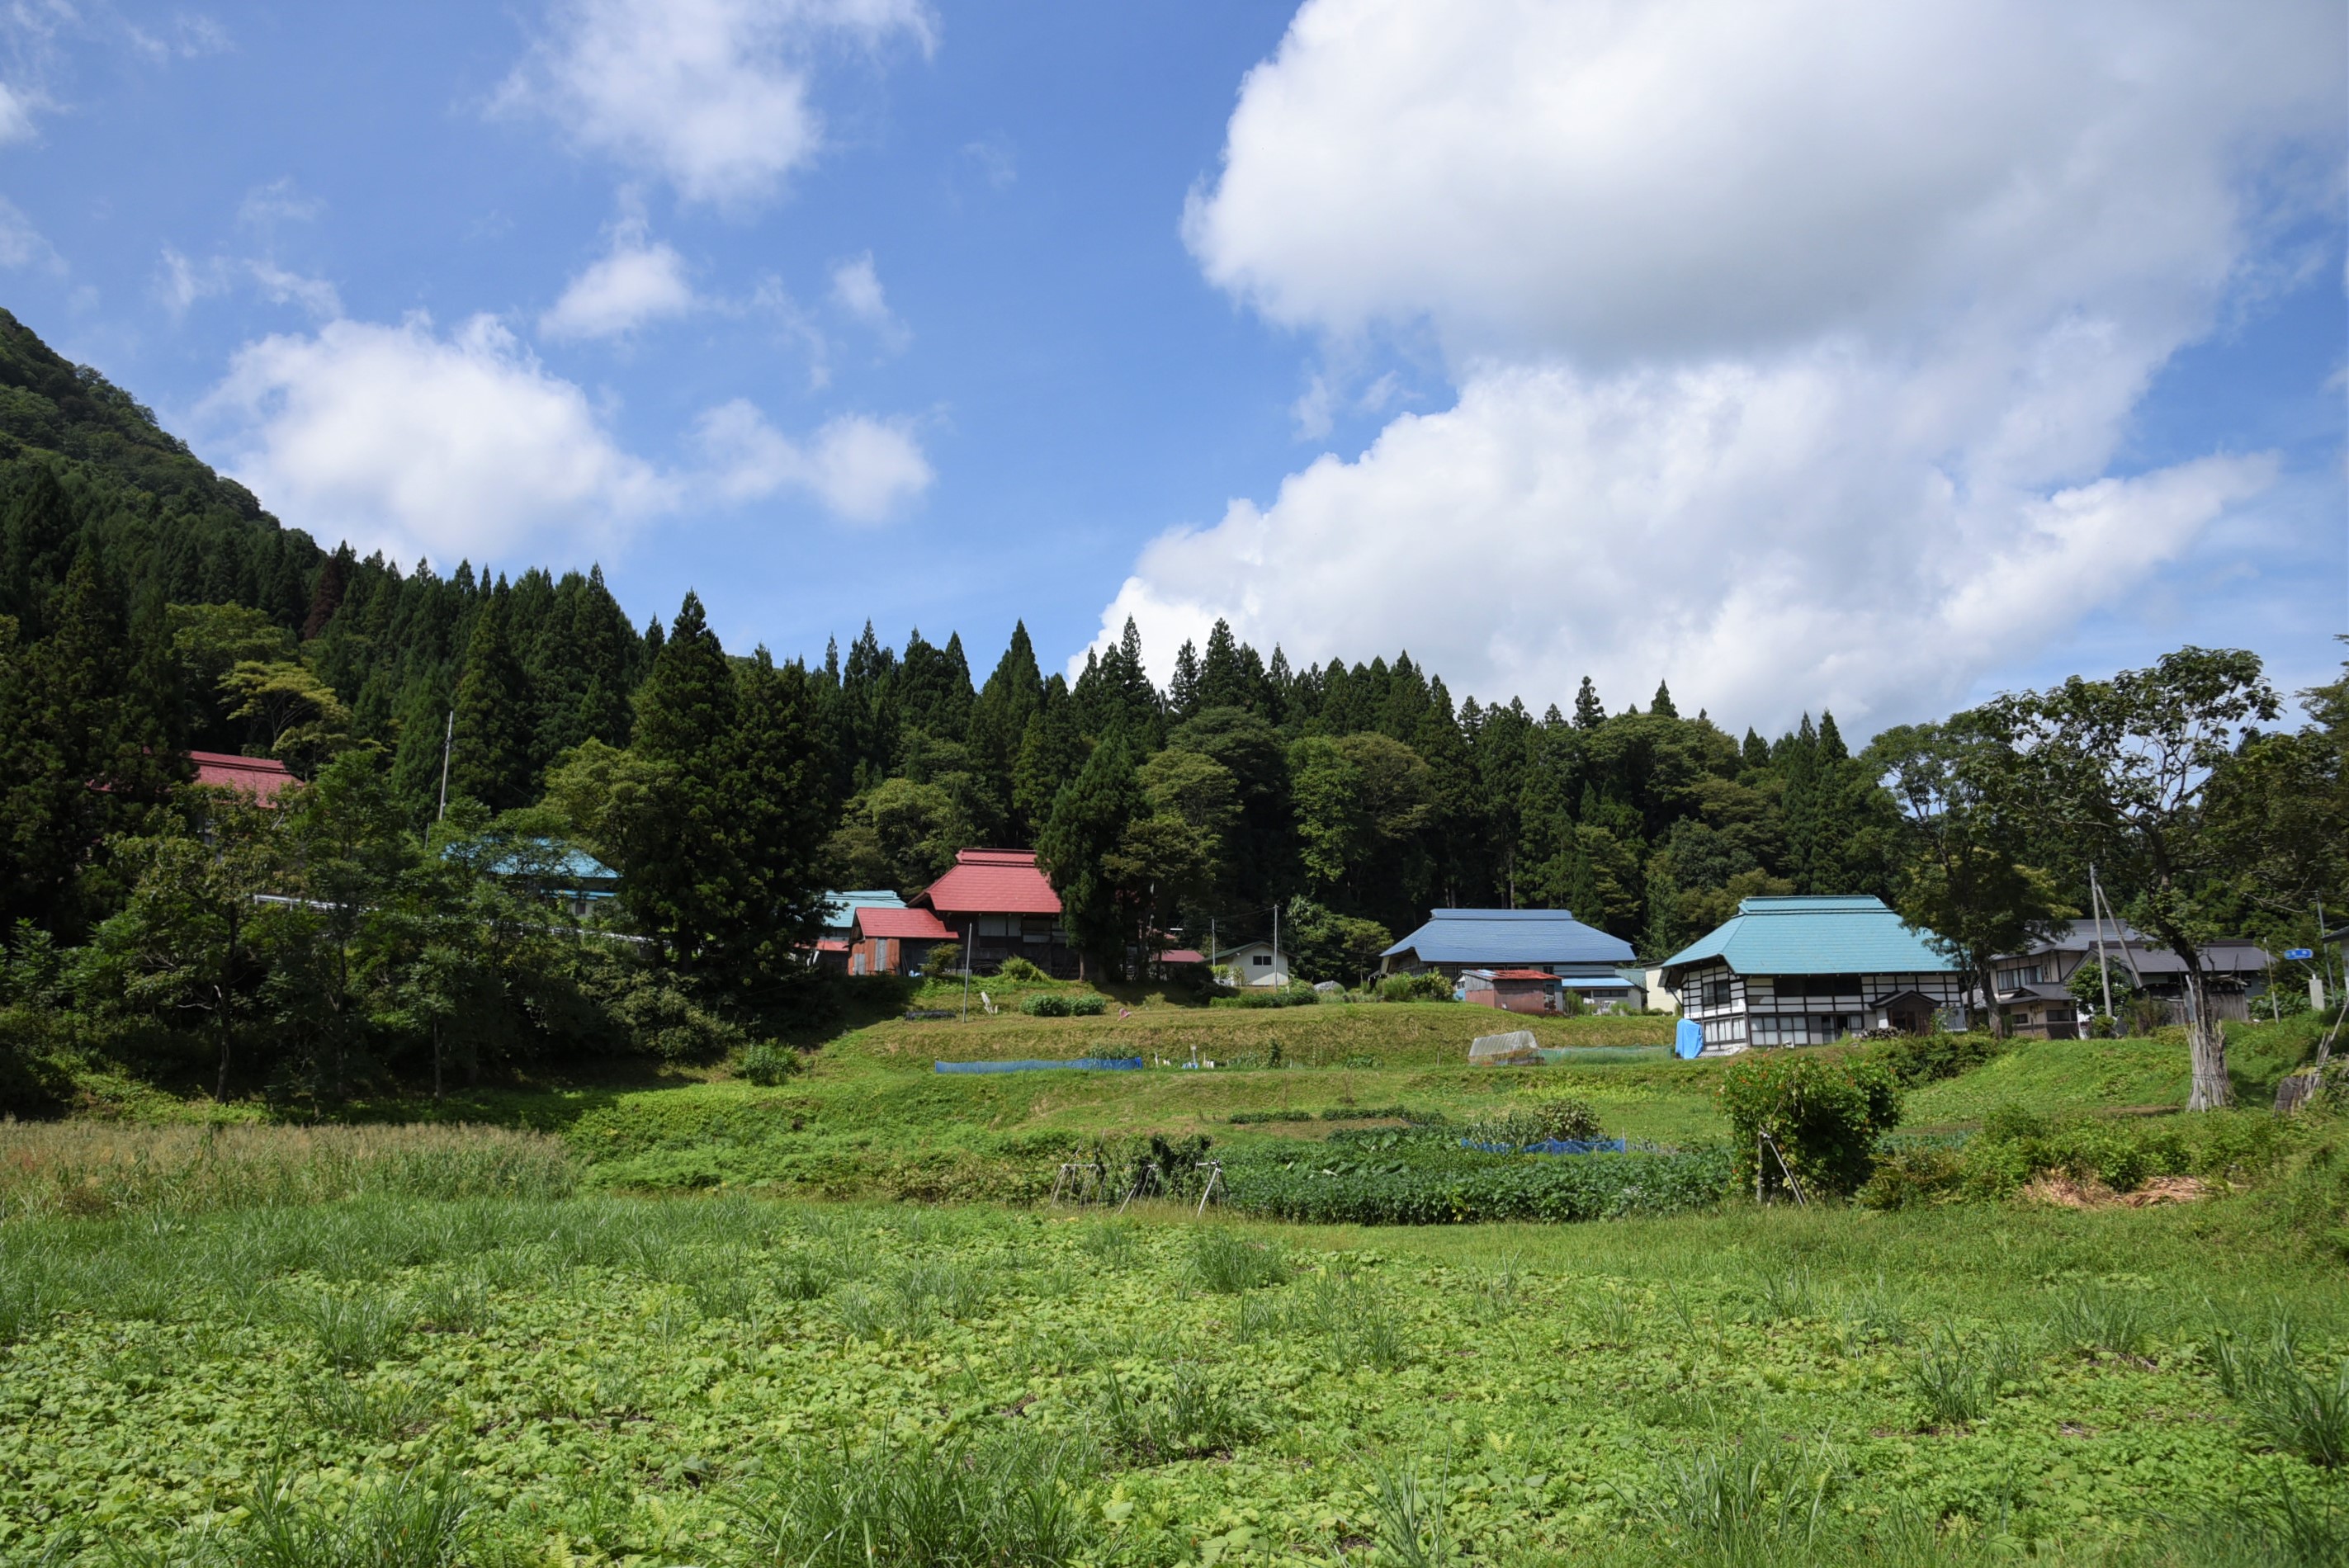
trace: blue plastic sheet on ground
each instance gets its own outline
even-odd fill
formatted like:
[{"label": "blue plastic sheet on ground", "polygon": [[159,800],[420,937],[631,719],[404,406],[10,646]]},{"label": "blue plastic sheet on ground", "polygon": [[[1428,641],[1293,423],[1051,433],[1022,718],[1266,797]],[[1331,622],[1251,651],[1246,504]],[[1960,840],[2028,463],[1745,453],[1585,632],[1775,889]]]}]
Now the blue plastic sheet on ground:
[{"label": "blue plastic sheet on ground", "polygon": [[1143,1057],[1135,1057],[1120,1058],[1092,1057],[1053,1060],[1049,1059],[958,1062],[935,1061],[934,1068],[937,1073],[958,1074],[997,1073],[1059,1069],[1107,1070],[1140,1070],[1145,1066]]},{"label": "blue plastic sheet on ground", "polygon": [[1674,1051],[1678,1058],[1692,1059],[1701,1055],[1704,1043],[1702,1026],[1692,1020],[1682,1018],[1676,1026]]},{"label": "blue plastic sheet on ground", "polygon": [[1629,1152],[1626,1140],[1621,1139],[1584,1140],[1550,1140],[1521,1145],[1480,1142],[1464,1138],[1461,1141],[1463,1147],[1488,1152],[1562,1155],[1578,1155],[1603,1152]]}]

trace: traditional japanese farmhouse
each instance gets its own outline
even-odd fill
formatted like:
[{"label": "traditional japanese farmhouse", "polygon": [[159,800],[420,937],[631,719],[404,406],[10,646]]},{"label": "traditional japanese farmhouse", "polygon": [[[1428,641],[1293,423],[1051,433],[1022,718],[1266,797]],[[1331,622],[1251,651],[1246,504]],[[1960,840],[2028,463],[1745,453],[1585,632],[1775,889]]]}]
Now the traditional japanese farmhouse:
[{"label": "traditional japanese farmhouse", "polygon": [[968,961],[976,973],[989,973],[1009,957],[1021,956],[1058,978],[1079,978],[1080,962],[1061,923],[1061,902],[1031,851],[966,849],[957,852],[956,865],[911,901],[914,909],[929,911],[964,947]]},{"label": "traditional japanese farmhouse", "polygon": [[1734,917],[1661,965],[1661,984],[1677,995],[1682,1015],[1702,1027],[1705,1056],[1727,1055],[1753,1047],[1821,1044],[1875,1028],[1929,1033],[1941,1021],[1961,1024],[1966,984],[1951,964],[1878,899],[1866,895],[1745,898]]},{"label": "traditional japanese farmhouse", "polygon": [[[2118,998],[2125,987],[2162,1001],[2181,1019],[2186,965],[2169,948],[2122,922],[2106,919],[2075,922],[2023,952],[1997,958],[1992,966],[1997,1004],[2012,1034],[2051,1038],[2076,1038],[2093,1009],[2080,1006],[2068,987],[2075,973],[2104,953]],[[2251,1016],[2250,999],[2264,990],[2272,957],[2248,938],[2228,938],[2209,944],[2199,950],[2212,1012],[2221,1019],[2247,1020]]]},{"label": "traditional japanese farmhouse", "polygon": [[1382,954],[1382,974],[1438,971],[1456,981],[1469,970],[1538,970],[1581,995],[1587,1002],[1608,1006],[1638,1005],[1640,988],[1618,970],[1634,961],[1630,944],[1574,919],[1570,912],[1556,910],[1436,909],[1427,923],[1392,945]]}]

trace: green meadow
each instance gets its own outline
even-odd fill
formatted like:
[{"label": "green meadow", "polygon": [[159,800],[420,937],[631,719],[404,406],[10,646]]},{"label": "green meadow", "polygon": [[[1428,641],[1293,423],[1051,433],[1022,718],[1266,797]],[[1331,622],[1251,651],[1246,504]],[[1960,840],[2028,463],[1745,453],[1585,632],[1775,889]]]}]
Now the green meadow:
[{"label": "green meadow", "polygon": [[[442,1102],[378,1102],[343,1126],[161,1116],[0,1128],[0,1563],[63,1564],[1630,1563],[2335,1563],[2349,1543],[2349,1323],[2334,1112],[2306,1118],[2269,1162],[2182,1204],[1759,1208],[1732,1196],[1691,1212],[1561,1225],[1286,1226],[1147,1197],[1119,1212],[1045,1202],[1056,1167],[1108,1140],[1207,1136],[1219,1154],[1300,1150],[1439,1117],[1462,1126],[1565,1094],[1589,1103],[1609,1133],[1682,1149],[1719,1142],[1718,1065],[1670,1060],[1661,1018],[1539,1020],[1542,1043],[1598,1053],[1537,1068],[1468,1068],[1464,1037],[1493,1016],[1442,1004],[1247,1010],[1178,1008],[1136,996],[1100,1018],[883,1021],[843,1033],[776,1085],[709,1078],[474,1090]],[[1995,1106],[2219,1130],[2266,1113],[2183,1119],[2182,1043],[2030,1042],[1908,1096],[1907,1128],[1957,1138]],[[2291,1025],[2240,1032],[2235,1054],[2247,1102],[2307,1052],[2313,1037]],[[937,1075],[934,1060],[1142,1055],[1142,1072]]]}]

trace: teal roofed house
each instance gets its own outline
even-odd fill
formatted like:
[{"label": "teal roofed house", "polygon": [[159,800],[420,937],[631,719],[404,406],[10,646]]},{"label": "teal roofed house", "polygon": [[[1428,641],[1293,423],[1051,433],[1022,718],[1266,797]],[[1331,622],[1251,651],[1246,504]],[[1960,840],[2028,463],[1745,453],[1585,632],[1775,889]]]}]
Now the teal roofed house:
[{"label": "teal roofed house", "polygon": [[1661,965],[1662,984],[1679,996],[1682,1016],[1701,1027],[1706,1056],[1728,1055],[1752,1047],[1822,1044],[1876,1028],[1920,1033],[1963,1023],[1964,982],[1951,962],[1879,900],[1868,895],[1745,898],[1734,917]]}]

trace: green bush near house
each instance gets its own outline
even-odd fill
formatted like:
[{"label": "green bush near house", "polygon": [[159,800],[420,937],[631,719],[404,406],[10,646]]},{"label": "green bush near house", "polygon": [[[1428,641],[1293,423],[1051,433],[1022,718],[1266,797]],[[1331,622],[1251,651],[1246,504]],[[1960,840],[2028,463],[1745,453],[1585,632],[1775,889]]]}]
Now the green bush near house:
[{"label": "green bush near house", "polygon": [[[1784,1191],[1789,1170],[1807,1196],[1845,1196],[1856,1191],[1870,1178],[1878,1140],[1899,1123],[1899,1088],[1889,1068],[1863,1056],[1833,1060],[1797,1051],[1764,1050],[1744,1052],[1729,1066],[1715,1094],[1732,1125],[1737,1182],[1743,1191]],[[1759,1144],[1764,1133],[1776,1144],[1777,1156],[1767,1156]]]},{"label": "green bush near house", "polygon": [[1055,992],[1044,992],[1031,995],[1022,999],[1019,1009],[1024,1015],[1039,1017],[1086,1017],[1102,1016],[1106,1010],[1108,998],[1097,993],[1069,994]]}]

